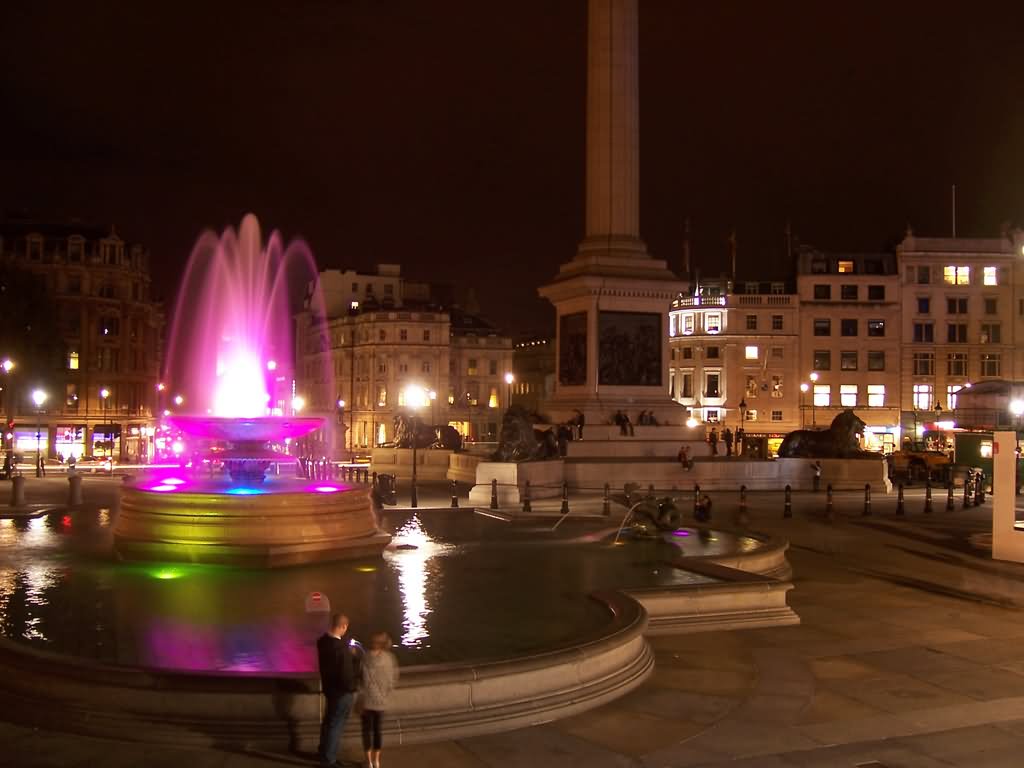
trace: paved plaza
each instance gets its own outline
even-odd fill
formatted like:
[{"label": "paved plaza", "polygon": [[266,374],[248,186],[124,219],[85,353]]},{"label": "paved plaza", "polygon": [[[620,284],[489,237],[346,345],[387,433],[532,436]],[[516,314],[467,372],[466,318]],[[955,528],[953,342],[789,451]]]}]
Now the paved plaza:
[{"label": "paved plaza", "polygon": [[[1018,766],[1024,746],[1024,567],[994,562],[987,556],[989,506],[948,511],[938,494],[932,515],[924,515],[921,489],[907,491],[905,518],[895,516],[895,494],[874,496],[872,517],[862,517],[863,500],[858,494],[836,494],[837,521],[829,524],[823,516],[824,494],[794,494],[794,518],[783,519],[781,493],[750,494],[751,528],[789,538],[795,585],[789,599],[803,622],[793,627],[653,638],[658,665],[648,683],[619,701],[576,717],[509,733],[429,745],[386,745],[385,763],[395,768],[436,766],[450,768],[581,766],[763,766],[769,768],[796,766]],[[0,726],[0,766],[274,766],[310,764],[299,756],[158,748],[130,742],[114,742],[6,725]],[[29,501],[59,501],[64,489],[62,479],[29,480]],[[99,504],[111,502],[118,479],[89,478],[86,499]],[[716,525],[727,528],[736,494],[714,493]],[[424,488],[420,504],[433,506],[446,496],[446,487]]]}]

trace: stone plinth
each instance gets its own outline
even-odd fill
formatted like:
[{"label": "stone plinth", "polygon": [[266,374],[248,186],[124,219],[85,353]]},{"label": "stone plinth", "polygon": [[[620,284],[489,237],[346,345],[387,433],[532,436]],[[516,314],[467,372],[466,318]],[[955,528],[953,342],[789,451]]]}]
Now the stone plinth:
[{"label": "stone plinth", "polygon": [[[731,458],[721,457],[713,459],[697,459],[689,471],[682,471],[680,476],[688,488],[696,483],[706,490],[734,490],[745,484],[749,490],[783,490],[788,483],[793,491],[813,490],[813,459],[785,458],[762,460],[737,457]],[[869,483],[875,492],[889,492],[891,488],[885,460],[880,457],[876,459],[821,459],[822,469],[821,490],[831,483],[834,490],[861,490]]]},{"label": "stone plinth", "polygon": [[531,500],[560,496],[562,483],[564,479],[563,460],[554,460],[531,462],[481,462],[476,467],[476,483],[469,493],[470,504],[477,506],[486,506],[490,505],[492,480],[497,480],[498,485],[497,490],[499,506],[518,505],[522,499],[522,491],[528,480],[531,486]]},{"label": "stone plinth", "polygon": [[1014,432],[994,432],[993,439],[993,477],[992,555],[994,559],[1018,562],[1024,562],[1024,530],[1016,528],[1016,490],[1017,438]]},{"label": "stone plinth", "polygon": [[[398,480],[408,480],[412,478],[413,450],[401,448],[374,448],[371,453],[371,472],[394,474]],[[417,479],[421,481],[439,481],[447,479],[450,459],[454,452],[447,449],[416,449]]]}]

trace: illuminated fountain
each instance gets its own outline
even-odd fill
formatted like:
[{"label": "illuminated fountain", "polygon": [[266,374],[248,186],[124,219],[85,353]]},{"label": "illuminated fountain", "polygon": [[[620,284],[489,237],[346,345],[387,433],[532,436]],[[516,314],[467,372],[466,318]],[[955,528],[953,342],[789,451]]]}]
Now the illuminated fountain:
[{"label": "illuminated fountain", "polygon": [[[295,459],[278,448],[325,426],[323,418],[297,416],[292,405],[292,322],[288,280],[316,280],[316,266],[308,249],[300,240],[285,245],[275,231],[264,246],[255,216],[245,216],[237,234],[230,227],[220,236],[208,231],[199,238],[190,258],[177,301],[169,339],[166,374],[190,413],[174,414],[169,421],[191,439],[192,472],[156,472],[122,490],[120,511],[114,533],[117,552],[126,558],[273,566],[378,554],[391,538],[378,529],[366,489],[333,482],[311,483],[292,477]],[[206,472],[204,461],[221,464],[226,472],[218,478]],[[284,474],[267,477],[268,468],[285,466]]]}]

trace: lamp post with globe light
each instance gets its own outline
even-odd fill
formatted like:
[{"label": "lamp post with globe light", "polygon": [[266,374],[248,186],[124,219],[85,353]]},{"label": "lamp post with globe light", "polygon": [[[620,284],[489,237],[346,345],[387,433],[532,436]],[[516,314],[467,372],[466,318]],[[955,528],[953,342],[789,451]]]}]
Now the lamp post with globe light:
[{"label": "lamp post with globe light", "polygon": [[1009,411],[1016,419],[1016,428],[1018,432],[1021,428],[1021,419],[1024,414],[1024,400],[1020,399],[1012,399],[1009,404]]},{"label": "lamp post with globe light", "polygon": [[41,435],[41,419],[42,407],[47,398],[47,393],[41,389],[34,389],[31,395],[32,400],[36,407],[37,423],[36,435],[37,445],[36,477],[42,477]]},{"label": "lamp post with globe light", "polygon": [[6,379],[3,388],[3,402],[5,418],[5,431],[3,445],[7,447],[7,439],[6,434],[9,427],[12,423],[12,415],[10,411],[11,400],[8,391],[11,387],[11,373],[15,366],[14,361],[9,358],[5,358],[0,364],[0,369],[5,375]]},{"label": "lamp post with globe light", "polygon": [[809,389],[809,384],[803,381],[800,385],[801,398],[800,409],[801,418],[800,423],[801,430],[805,425],[806,395]]},{"label": "lamp post with globe light", "polygon": [[424,406],[428,402],[433,402],[432,394],[436,397],[436,393],[429,392],[419,385],[409,385],[404,391],[404,405],[413,412],[409,419],[409,430],[412,442],[412,469],[410,503],[412,508],[417,508],[418,504],[417,481],[418,448],[417,434],[418,430],[418,409]]},{"label": "lamp post with globe light", "polygon": [[808,375],[811,382],[812,393],[811,402],[812,426],[816,426],[815,406],[816,394],[813,390],[813,386],[819,380],[819,374],[816,372],[812,372]]},{"label": "lamp post with globe light", "polygon": [[506,384],[506,411],[511,407],[511,388],[515,378],[514,374],[511,372],[506,372],[504,376],[504,380]]}]

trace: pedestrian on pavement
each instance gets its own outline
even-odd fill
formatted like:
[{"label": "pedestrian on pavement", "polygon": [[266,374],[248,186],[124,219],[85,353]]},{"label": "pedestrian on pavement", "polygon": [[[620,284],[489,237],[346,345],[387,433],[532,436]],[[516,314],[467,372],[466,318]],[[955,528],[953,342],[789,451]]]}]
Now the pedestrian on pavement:
[{"label": "pedestrian on pavement", "polygon": [[623,415],[624,424],[623,429],[623,434],[628,433],[629,436],[634,436],[634,426],[629,417],[625,412]]},{"label": "pedestrian on pavement", "polygon": [[687,470],[690,468],[690,463],[688,447],[685,444],[680,447],[677,457],[682,467]]},{"label": "pedestrian on pavement", "polygon": [[711,517],[712,503],[710,498],[706,493],[702,493],[697,501],[695,512],[695,517],[698,522],[705,522],[710,521]]},{"label": "pedestrian on pavement", "polygon": [[382,735],[381,723],[383,715],[390,707],[392,693],[397,684],[399,676],[399,667],[394,654],[390,651],[391,639],[386,633],[378,632],[371,637],[369,650],[364,656],[361,668],[361,681],[359,687],[359,706],[361,710],[362,740],[369,768],[381,768]]},{"label": "pedestrian on pavement", "polygon": [[585,416],[580,410],[575,410],[576,416],[575,422],[577,433],[577,440],[583,440],[583,434],[585,423]]},{"label": "pedestrian on pavement", "polygon": [[355,651],[346,636],[349,625],[348,617],[340,613],[332,615],[329,628],[317,641],[318,658],[322,692],[325,698],[326,705],[322,722],[318,750],[318,758],[321,766],[338,767],[337,756],[339,742],[354,701],[356,685]]},{"label": "pedestrian on pavement", "polygon": [[744,448],[745,430],[741,425],[736,431],[735,436],[736,456],[743,456],[745,452]]},{"label": "pedestrian on pavement", "polygon": [[718,456],[718,442],[719,436],[716,428],[713,427],[708,437],[708,441],[710,445],[711,451],[712,456]]},{"label": "pedestrian on pavement", "polygon": [[813,473],[813,491],[816,492],[820,491],[821,478],[822,472],[822,466],[820,460],[817,460],[812,467]]},{"label": "pedestrian on pavement", "polygon": [[730,457],[732,456],[733,440],[733,434],[730,428],[726,427],[723,432],[723,440],[725,444],[726,456]]}]

